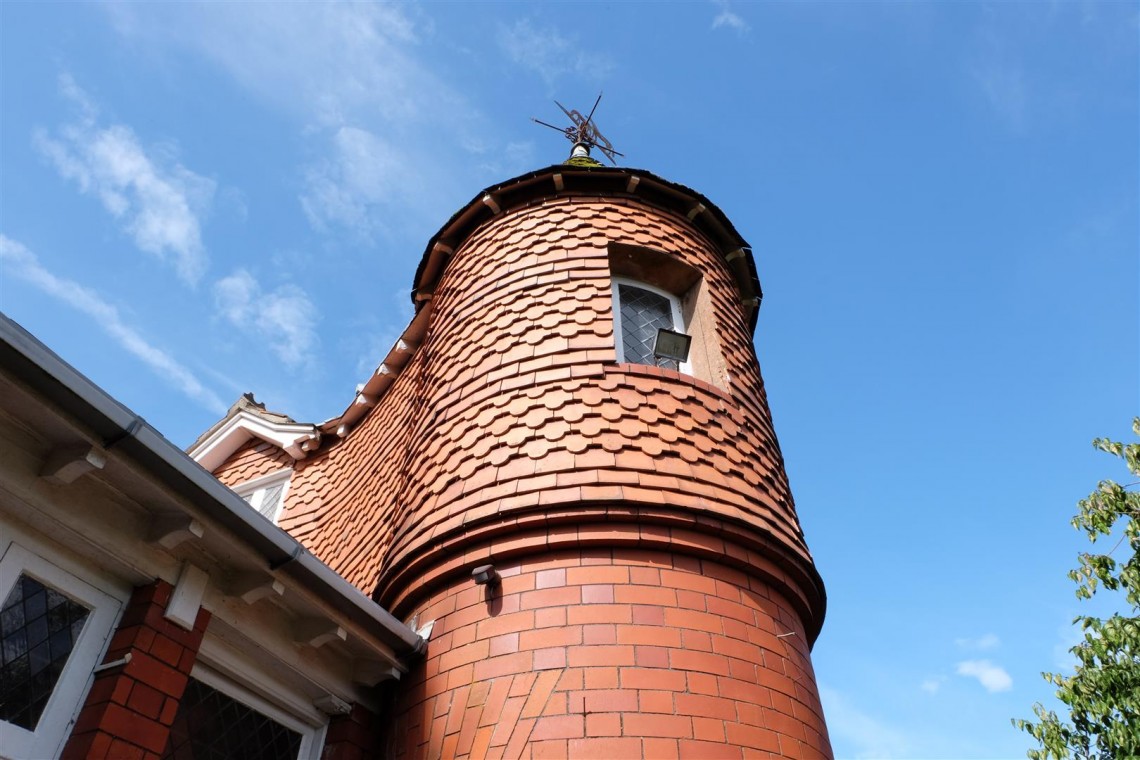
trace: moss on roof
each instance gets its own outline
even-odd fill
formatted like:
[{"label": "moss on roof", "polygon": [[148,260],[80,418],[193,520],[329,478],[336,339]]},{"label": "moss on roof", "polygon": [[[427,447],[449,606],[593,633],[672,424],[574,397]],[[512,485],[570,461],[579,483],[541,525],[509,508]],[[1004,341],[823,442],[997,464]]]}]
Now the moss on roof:
[{"label": "moss on roof", "polygon": [[592,167],[599,167],[603,166],[601,163],[589,156],[572,156],[562,164],[570,166],[591,168]]}]

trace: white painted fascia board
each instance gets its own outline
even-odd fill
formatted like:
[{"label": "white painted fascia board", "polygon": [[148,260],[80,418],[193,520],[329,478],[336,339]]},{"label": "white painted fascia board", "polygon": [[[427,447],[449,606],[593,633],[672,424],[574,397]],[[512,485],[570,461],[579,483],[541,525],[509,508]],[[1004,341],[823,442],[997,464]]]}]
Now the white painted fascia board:
[{"label": "white painted fascia board", "polygon": [[205,440],[187,453],[204,468],[212,472],[240,447],[254,436],[282,448],[295,459],[303,459],[307,454],[301,445],[319,435],[316,427],[310,424],[288,423],[273,423],[260,418],[249,412],[242,410],[229,419]]},{"label": "white painted fascia board", "polygon": [[423,339],[434,307],[432,302],[428,301],[417,313],[378,367],[358,389],[358,393],[348,407],[339,417],[331,419],[321,424],[326,430],[337,430],[337,435],[342,438],[348,435],[355,424],[365,416],[381,399],[417,351]]}]

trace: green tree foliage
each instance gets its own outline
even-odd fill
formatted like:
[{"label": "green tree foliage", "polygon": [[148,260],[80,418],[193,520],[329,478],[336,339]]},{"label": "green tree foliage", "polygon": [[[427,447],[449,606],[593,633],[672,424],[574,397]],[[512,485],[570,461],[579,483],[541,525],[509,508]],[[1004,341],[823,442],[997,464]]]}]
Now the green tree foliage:
[{"label": "green tree foliage", "polygon": [[[1121,485],[1111,481],[1102,481],[1095,492],[1079,503],[1079,512],[1071,522],[1093,542],[1121,530],[1123,535],[1112,549],[1104,554],[1081,553],[1079,567],[1068,574],[1077,585],[1076,596],[1083,600],[1091,599],[1098,589],[1123,593],[1128,614],[1117,613],[1106,619],[1082,615],[1073,621],[1083,629],[1083,640],[1070,650],[1078,660],[1073,675],[1043,674],[1044,678],[1057,687],[1056,697],[1069,709],[1068,721],[1038,704],[1033,708],[1038,721],[1014,720],[1014,725],[1032,735],[1042,747],[1026,753],[1034,760],[1074,758],[1140,758],[1140,491],[1134,490],[1138,482]],[[1125,444],[1098,438],[1093,446],[1124,460],[1135,481],[1140,480],[1140,444]],[[1133,420],[1133,432],[1140,437],[1140,417]],[[1126,543],[1128,551],[1115,559],[1113,555]]]}]

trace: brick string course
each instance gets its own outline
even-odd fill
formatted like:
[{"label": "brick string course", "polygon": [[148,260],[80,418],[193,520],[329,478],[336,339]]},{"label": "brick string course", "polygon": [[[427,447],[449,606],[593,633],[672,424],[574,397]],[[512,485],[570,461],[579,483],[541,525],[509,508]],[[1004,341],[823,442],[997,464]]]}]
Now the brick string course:
[{"label": "brick string course", "polygon": [[164,751],[177,711],[211,614],[203,609],[199,611],[193,629],[189,631],[162,617],[173,590],[172,584],[159,580],[135,589],[110,644],[104,662],[113,662],[131,654],[130,662],[97,674],[61,756],[62,760],[78,760],[82,758],[113,758],[117,760],[158,760]]}]

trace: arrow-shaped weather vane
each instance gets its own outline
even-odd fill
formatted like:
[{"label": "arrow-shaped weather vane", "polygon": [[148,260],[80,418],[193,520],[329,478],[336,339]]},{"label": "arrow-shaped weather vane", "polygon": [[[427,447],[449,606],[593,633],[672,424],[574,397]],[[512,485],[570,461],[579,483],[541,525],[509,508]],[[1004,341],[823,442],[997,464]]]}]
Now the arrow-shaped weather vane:
[{"label": "arrow-shaped weather vane", "polygon": [[588,116],[583,117],[578,110],[568,110],[557,101],[554,102],[572,122],[572,126],[561,128],[535,118],[532,121],[560,132],[569,140],[576,145],[581,144],[589,148],[597,147],[615,166],[614,156],[625,156],[613,148],[612,143],[601,134],[593,120],[593,116],[602,96],[601,92]]}]

